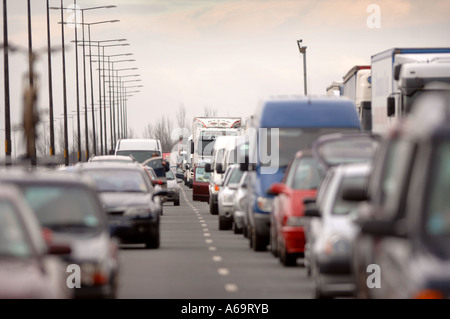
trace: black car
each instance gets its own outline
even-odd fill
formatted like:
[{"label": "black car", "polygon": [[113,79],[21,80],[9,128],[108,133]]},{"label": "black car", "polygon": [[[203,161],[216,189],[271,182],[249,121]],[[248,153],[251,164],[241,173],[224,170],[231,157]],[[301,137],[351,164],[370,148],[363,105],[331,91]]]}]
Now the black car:
[{"label": "black car", "polygon": [[156,200],[156,196],[167,196],[167,191],[163,190],[155,191],[145,169],[141,164],[103,163],[99,164],[95,163],[85,163],[78,165],[77,172],[87,175],[94,179],[98,191],[108,218],[111,236],[119,238],[122,243],[144,243],[147,248],[159,248],[160,244],[160,224],[161,206],[160,202]]},{"label": "black car", "polygon": [[102,205],[92,181],[77,176],[73,176],[65,172],[14,169],[1,172],[0,177],[0,183],[16,185],[21,191],[28,204],[34,212],[42,227],[51,231],[51,241],[57,244],[68,244],[71,248],[70,254],[62,255],[63,260],[69,264],[79,265],[81,272],[81,287],[75,290],[75,298],[114,298],[117,293],[119,271],[118,250],[118,242],[110,236],[106,215],[103,210]]}]

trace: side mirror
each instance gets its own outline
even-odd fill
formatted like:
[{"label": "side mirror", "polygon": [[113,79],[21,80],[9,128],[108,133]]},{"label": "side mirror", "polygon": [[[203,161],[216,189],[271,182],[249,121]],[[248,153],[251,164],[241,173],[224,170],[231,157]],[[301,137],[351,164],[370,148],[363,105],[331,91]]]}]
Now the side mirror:
[{"label": "side mirror", "polygon": [[304,214],[307,217],[320,217],[320,213],[316,205],[314,204],[310,204],[305,207]]},{"label": "side mirror", "polygon": [[246,183],[244,183],[240,186],[242,187],[240,188],[247,189],[247,187],[248,187]]},{"label": "side mirror", "polygon": [[154,201],[155,197],[162,196],[166,196],[168,195],[168,191],[166,190],[162,190],[162,189],[158,191],[154,193],[153,192],[152,198]]},{"label": "side mirror", "polygon": [[226,172],[224,171],[222,163],[217,163],[216,166],[216,171],[218,174],[222,174]]},{"label": "side mirror", "polygon": [[306,206],[311,204],[315,204],[316,202],[316,198],[308,197],[303,199],[303,204]]},{"label": "side mirror", "polygon": [[349,187],[344,189],[342,195],[342,199],[349,201],[358,202],[363,201],[367,201],[369,198],[366,190],[362,188]]},{"label": "side mirror", "polygon": [[395,115],[395,97],[391,97],[393,96],[387,98],[387,116],[390,117],[394,115]]},{"label": "side mirror", "polygon": [[285,184],[279,183],[275,183],[270,186],[270,188],[265,192],[269,195],[275,196],[280,194],[281,193],[285,192],[286,188]]},{"label": "side mirror", "polygon": [[194,154],[194,143],[195,142],[191,141],[190,148],[190,153],[193,154]]},{"label": "side mirror", "polygon": [[49,244],[48,247],[48,254],[53,255],[61,256],[62,255],[67,255],[71,254],[72,251],[71,246],[62,244]]},{"label": "side mirror", "polygon": [[405,237],[406,235],[402,227],[402,223],[399,221],[372,220],[363,220],[358,223],[360,226],[362,234],[363,233],[375,236],[385,237],[386,236]]},{"label": "side mirror", "polygon": [[206,163],[205,166],[205,172],[211,173],[212,172],[211,165],[210,163]]},{"label": "side mirror", "polygon": [[247,163],[240,163],[240,170],[244,172],[249,170],[249,164]]}]

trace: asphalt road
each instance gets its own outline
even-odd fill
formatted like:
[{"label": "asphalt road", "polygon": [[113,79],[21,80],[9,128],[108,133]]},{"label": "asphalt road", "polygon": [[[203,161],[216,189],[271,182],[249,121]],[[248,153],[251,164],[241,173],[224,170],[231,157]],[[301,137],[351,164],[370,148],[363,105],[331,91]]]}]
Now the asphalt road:
[{"label": "asphalt road", "polygon": [[312,284],[301,261],[294,267],[285,267],[268,252],[254,252],[249,247],[249,241],[241,235],[235,234],[231,231],[218,231],[218,216],[209,214],[209,207],[207,203],[192,201],[192,190],[183,186],[180,206],[175,206],[171,203],[166,203],[161,221],[161,245],[159,249],[149,250],[140,245],[123,245],[120,252],[121,270],[118,298],[149,299],[310,299],[312,295]]}]

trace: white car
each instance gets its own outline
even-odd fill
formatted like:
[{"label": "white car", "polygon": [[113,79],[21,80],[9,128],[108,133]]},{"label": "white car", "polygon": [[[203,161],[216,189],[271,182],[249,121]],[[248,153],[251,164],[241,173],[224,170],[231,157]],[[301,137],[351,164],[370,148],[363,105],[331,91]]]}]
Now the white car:
[{"label": "white car", "polygon": [[235,194],[242,176],[244,172],[240,170],[239,164],[233,164],[228,167],[226,172],[224,176],[223,183],[220,188],[218,196],[218,203],[219,225],[219,230],[228,230],[232,228],[233,222],[233,218],[234,202]]},{"label": "white car", "polygon": [[305,264],[312,277],[314,284],[314,298],[327,298],[339,296],[351,296],[354,292],[354,283],[351,271],[351,261],[352,243],[357,233],[358,227],[352,220],[359,202],[343,200],[343,194],[346,188],[353,187],[364,187],[367,182],[371,166],[367,163],[340,165],[329,170],[317,193],[317,200],[314,206],[307,206],[304,215],[311,218],[306,230]]}]

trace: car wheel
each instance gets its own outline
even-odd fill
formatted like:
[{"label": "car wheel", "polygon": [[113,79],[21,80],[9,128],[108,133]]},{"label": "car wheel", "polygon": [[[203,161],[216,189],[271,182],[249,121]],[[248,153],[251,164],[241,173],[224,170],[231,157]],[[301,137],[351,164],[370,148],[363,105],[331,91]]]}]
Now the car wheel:
[{"label": "car wheel", "polygon": [[180,202],[179,198],[177,199],[175,199],[174,202],[174,206],[180,206]]},{"label": "car wheel", "polygon": [[231,228],[230,221],[230,220],[222,216],[219,216],[219,230],[229,230]]},{"label": "car wheel", "polygon": [[286,267],[291,267],[296,265],[297,261],[297,257],[295,254],[291,254],[287,252],[285,248],[283,250],[282,248],[282,252],[280,256],[280,260],[282,264]]},{"label": "car wheel", "polygon": [[252,239],[253,249],[255,252],[266,251],[267,247],[267,243],[265,238],[264,237],[257,234],[256,229],[252,229]]},{"label": "car wheel", "polygon": [[214,205],[211,201],[209,205],[210,207],[210,214],[213,215],[217,215],[218,213],[218,209],[217,205]]},{"label": "car wheel", "polygon": [[271,230],[270,245],[270,249],[272,254],[274,257],[278,257],[278,245],[276,236],[276,232],[273,226],[272,225]]},{"label": "car wheel", "polygon": [[160,244],[160,235],[159,226],[154,235],[155,236],[150,237],[145,243],[146,248],[149,249],[155,249],[159,248]]},{"label": "car wheel", "polygon": [[320,273],[317,265],[312,265],[313,293],[313,298],[316,299],[329,299],[330,297],[324,294],[321,289],[320,284]]},{"label": "car wheel", "polygon": [[242,234],[243,230],[242,228],[238,228],[235,222],[233,221],[232,225],[233,233],[236,234]]}]

